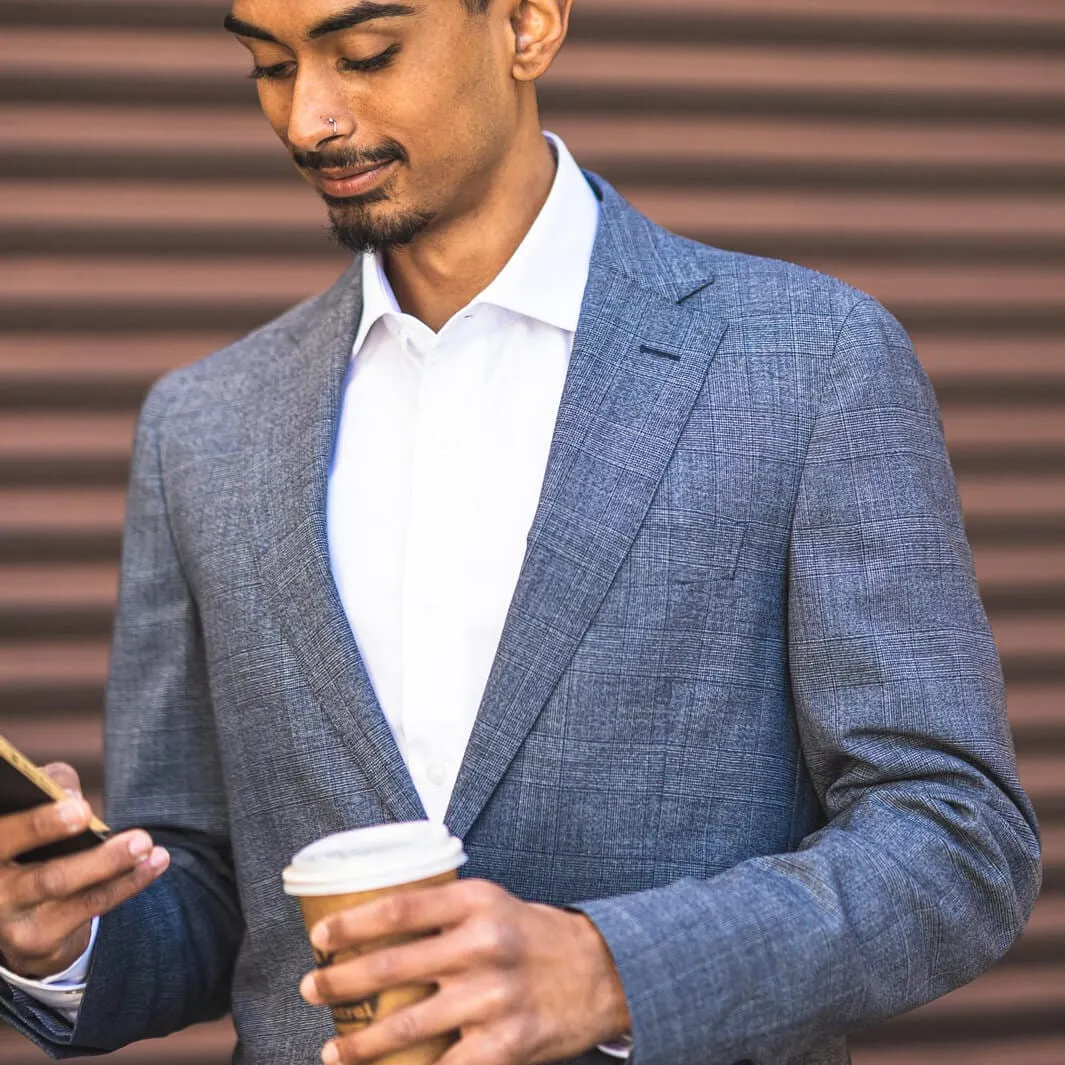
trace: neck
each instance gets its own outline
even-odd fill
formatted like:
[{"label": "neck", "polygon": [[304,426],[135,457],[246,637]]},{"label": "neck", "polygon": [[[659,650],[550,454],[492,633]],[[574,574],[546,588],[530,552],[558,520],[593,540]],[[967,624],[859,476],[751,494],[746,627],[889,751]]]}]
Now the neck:
[{"label": "neck", "polygon": [[411,245],[391,250],[384,257],[385,270],[400,308],[436,331],[487,287],[502,270],[528,232],[548,198],[557,168],[551,148],[538,126],[511,150],[486,192],[471,209],[444,224],[435,226]]}]

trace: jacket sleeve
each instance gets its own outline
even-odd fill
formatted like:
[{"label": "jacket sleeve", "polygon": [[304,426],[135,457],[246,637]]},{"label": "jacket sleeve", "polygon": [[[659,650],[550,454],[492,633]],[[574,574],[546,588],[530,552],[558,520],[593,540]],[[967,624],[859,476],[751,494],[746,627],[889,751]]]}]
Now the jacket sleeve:
[{"label": "jacket sleeve", "polygon": [[16,991],[0,1005],[11,1022],[55,1058],[105,1051],[223,1015],[228,1010],[232,972],[243,928],[234,882],[228,837],[226,804],[216,747],[201,632],[196,608],[170,531],[158,436],[164,412],[166,378],[147,399],[138,426],[127,509],[119,598],[107,695],[105,762],[107,820],[115,831],[141,825],[172,854],[171,866],[161,879],[101,920],[80,1012],[74,1028]]},{"label": "jacket sleeve", "polygon": [[601,931],[613,954],[629,1000],[638,1065],[729,1065],[745,1058],[760,1065],[789,1060],[804,1049],[922,1004],[976,977],[1006,951],[1027,921],[1040,885],[1039,842],[1034,814],[1018,781],[997,654],[980,601],[934,396],[901,327],[873,300],[854,304],[837,338],[795,504],[788,582],[789,665],[795,713],[805,761],[827,821],[793,853],[753,858],[710,880],[686,879],[660,889],[579,905]]}]

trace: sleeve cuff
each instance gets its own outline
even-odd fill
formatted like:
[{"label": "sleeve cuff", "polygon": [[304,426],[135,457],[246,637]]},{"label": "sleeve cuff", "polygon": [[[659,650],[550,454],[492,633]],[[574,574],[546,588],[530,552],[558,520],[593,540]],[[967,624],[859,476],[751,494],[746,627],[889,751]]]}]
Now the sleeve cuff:
[{"label": "sleeve cuff", "polygon": [[613,1042],[598,1045],[597,1049],[603,1054],[615,1059],[622,1060],[628,1060],[632,1054],[633,1041],[631,1035],[626,1035]]},{"label": "sleeve cuff", "polygon": [[0,965],[0,977],[11,986],[17,988],[41,1004],[56,1012],[71,1024],[76,1021],[84,993],[92,952],[96,941],[99,925],[99,917],[93,919],[89,945],[84,953],[66,969],[60,973],[37,980],[19,976]]}]

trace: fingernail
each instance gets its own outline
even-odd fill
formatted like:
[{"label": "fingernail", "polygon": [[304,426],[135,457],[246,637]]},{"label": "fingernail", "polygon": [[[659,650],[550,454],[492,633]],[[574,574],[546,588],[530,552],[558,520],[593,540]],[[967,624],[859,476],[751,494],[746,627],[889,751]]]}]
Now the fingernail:
[{"label": "fingernail", "polygon": [[169,853],[164,849],[156,846],[151,852],[148,862],[151,868],[158,871],[166,868],[169,863]]},{"label": "fingernail", "polygon": [[334,1043],[331,1042],[326,1044],[323,1048],[321,1056],[324,1065],[338,1065],[340,1058],[338,1050]]},{"label": "fingernail", "polygon": [[64,800],[58,804],[58,813],[62,821],[72,830],[82,828],[85,822],[85,804],[80,800],[71,798]]},{"label": "fingernail", "polygon": [[152,841],[147,836],[136,836],[130,842],[128,847],[130,855],[139,861],[143,860],[152,852]]},{"label": "fingernail", "polygon": [[316,981],[313,974],[307,974],[301,981],[299,990],[302,997],[310,1003],[315,1004],[320,1001],[317,990]]},{"label": "fingernail", "polygon": [[327,927],[322,924],[318,924],[313,930],[311,936],[311,942],[313,946],[323,951],[327,950],[329,945],[329,935]]}]

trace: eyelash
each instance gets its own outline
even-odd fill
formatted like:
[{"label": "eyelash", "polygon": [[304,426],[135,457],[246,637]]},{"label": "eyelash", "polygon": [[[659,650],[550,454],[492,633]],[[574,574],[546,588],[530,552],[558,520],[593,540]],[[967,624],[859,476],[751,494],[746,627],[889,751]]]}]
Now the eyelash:
[{"label": "eyelash", "polygon": [[[378,55],[362,60],[340,59],[340,69],[345,72],[368,73],[381,69],[389,65],[399,51],[399,44],[393,44]],[[289,73],[293,64],[287,62],[270,66],[254,66],[249,76],[253,80],[281,80]]]},{"label": "eyelash", "polygon": [[394,43],[382,52],[364,60],[352,60],[342,59],[340,63],[341,69],[350,72],[370,72],[381,69],[389,65],[401,49],[398,43]]}]

